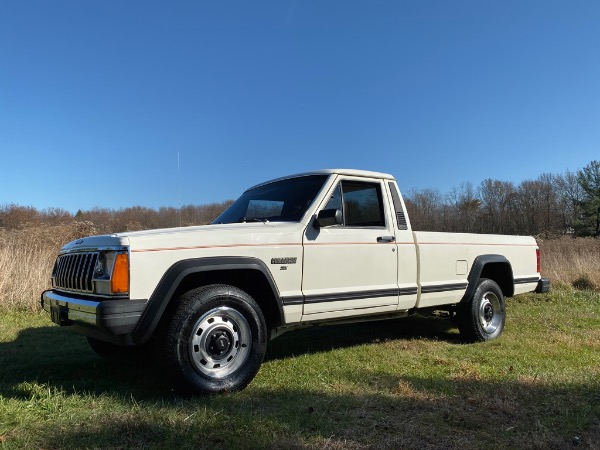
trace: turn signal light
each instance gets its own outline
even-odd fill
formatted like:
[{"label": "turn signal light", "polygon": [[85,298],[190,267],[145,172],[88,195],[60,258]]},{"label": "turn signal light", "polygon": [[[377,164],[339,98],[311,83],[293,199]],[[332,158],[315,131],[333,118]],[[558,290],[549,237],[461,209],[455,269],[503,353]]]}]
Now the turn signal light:
[{"label": "turn signal light", "polygon": [[118,253],[116,257],[113,267],[113,271],[111,279],[111,291],[114,293],[127,293],[129,289],[129,269],[128,254],[124,253]]}]

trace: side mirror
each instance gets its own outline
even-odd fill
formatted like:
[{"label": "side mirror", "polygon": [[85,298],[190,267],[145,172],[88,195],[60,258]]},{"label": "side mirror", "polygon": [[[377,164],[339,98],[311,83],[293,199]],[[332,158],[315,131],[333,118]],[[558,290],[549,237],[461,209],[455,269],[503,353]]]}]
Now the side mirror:
[{"label": "side mirror", "polygon": [[329,226],[342,224],[343,220],[342,215],[342,211],[339,209],[327,209],[319,211],[319,212],[312,225],[317,229]]}]

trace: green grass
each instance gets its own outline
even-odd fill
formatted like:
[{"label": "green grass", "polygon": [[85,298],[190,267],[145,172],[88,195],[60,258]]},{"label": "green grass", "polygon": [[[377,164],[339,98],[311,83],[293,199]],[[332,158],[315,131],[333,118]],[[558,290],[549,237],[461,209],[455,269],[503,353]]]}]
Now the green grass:
[{"label": "green grass", "polygon": [[175,395],[154,365],[138,360],[104,360],[94,356],[83,338],[51,324],[47,316],[27,313],[3,313],[0,317],[0,447],[5,448],[282,448],[360,449],[365,448],[463,449],[498,448],[600,448],[600,292],[558,291],[551,294],[523,296],[508,300],[508,325],[500,340],[484,344],[463,345],[449,320],[416,317],[392,321],[314,328],[287,334],[270,343],[267,358],[256,379],[240,394],[184,399]]}]

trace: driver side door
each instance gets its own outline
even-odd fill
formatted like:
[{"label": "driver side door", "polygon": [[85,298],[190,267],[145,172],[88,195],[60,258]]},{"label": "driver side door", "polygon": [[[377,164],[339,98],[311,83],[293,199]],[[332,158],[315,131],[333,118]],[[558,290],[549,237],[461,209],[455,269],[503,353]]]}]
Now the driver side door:
[{"label": "driver side door", "polygon": [[394,227],[385,197],[385,188],[382,180],[348,177],[340,177],[321,209],[341,210],[341,223],[318,228],[310,224],[305,231],[302,290],[304,295],[303,321],[379,313],[395,311],[398,305],[397,258]]}]

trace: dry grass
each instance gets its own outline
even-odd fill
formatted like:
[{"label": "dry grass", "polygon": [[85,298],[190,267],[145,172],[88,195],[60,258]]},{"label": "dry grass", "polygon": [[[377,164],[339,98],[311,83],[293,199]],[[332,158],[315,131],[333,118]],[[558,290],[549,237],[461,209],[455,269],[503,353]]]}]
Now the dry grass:
[{"label": "dry grass", "polygon": [[[91,222],[73,222],[67,225],[45,226],[25,226],[18,230],[7,231],[0,228],[0,291],[2,298],[0,309],[37,310],[39,306],[39,295],[45,289],[49,288],[51,270],[58,251],[62,245],[72,240],[98,233]],[[586,238],[563,238],[548,240],[539,240],[542,251],[542,274],[551,279],[554,288],[574,288],[582,290],[600,290],[600,239]]]},{"label": "dry grass", "polygon": [[18,230],[7,231],[0,229],[0,291],[2,298],[0,309],[23,310],[36,311],[39,307],[40,292],[50,287],[50,274],[58,251],[66,242],[85,236],[97,233],[92,224],[88,222],[73,222],[69,225],[24,227]]},{"label": "dry grass", "polygon": [[600,239],[592,238],[559,238],[561,239],[538,240],[542,254],[542,272],[544,276],[550,278],[555,288],[574,287],[581,290],[600,290]]}]

